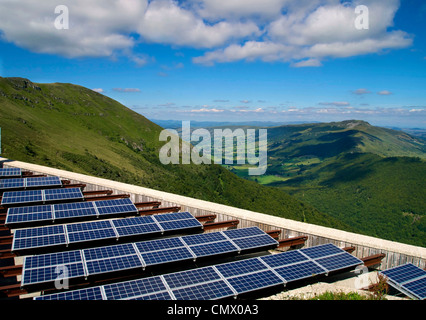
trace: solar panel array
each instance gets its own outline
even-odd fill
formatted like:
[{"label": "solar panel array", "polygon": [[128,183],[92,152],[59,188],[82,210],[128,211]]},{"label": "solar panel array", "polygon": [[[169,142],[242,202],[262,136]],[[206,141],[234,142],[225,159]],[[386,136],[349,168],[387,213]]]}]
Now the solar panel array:
[{"label": "solar panel array", "polygon": [[21,168],[0,168],[0,178],[15,177],[20,177],[22,176],[22,172]]},{"label": "solar panel array", "polygon": [[[278,242],[256,227],[243,229],[244,233],[235,232],[236,230],[178,237],[101,247],[78,250],[64,254],[64,252],[25,257],[23,267],[22,286],[51,282],[57,275],[56,270],[58,266],[84,271],[72,273],[73,277],[89,276],[133,269],[144,269],[148,267],[181,261],[189,261],[220,254],[229,253],[237,254],[244,250],[252,249],[265,250],[276,247]],[[232,241],[244,240],[243,248],[239,247]],[[261,244],[257,240],[261,237]],[[64,260],[64,256],[69,257]]]},{"label": "solar panel array", "polygon": [[291,282],[314,276],[361,265],[364,262],[331,244],[326,244],[307,249],[302,249],[205,267],[157,276],[89,288],[46,295],[33,298],[37,300],[61,300],[82,299],[117,300],[211,300],[237,296],[241,294],[280,285],[284,285]]},{"label": "solar panel array", "polygon": [[12,227],[19,227],[19,225],[27,225],[33,223],[41,223],[46,221],[53,222],[62,221],[66,219],[92,219],[112,215],[138,213],[138,209],[129,198],[125,198],[121,199],[117,199],[96,201],[68,203],[49,205],[18,207],[9,208],[6,216],[5,225]]},{"label": "solar panel array", "polygon": [[166,232],[176,232],[180,230],[202,230],[203,226],[197,219],[188,212],[179,212],[150,216],[136,217],[116,219],[111,219],[95,221],[43,227],[20,229],[15,231],[12,244],[12,252],[26,251],[38,249],[48,250],[58,246],[76,245],[87,242],[98,240],[119,239],[132,236],[152,235],[151,236],[161,235]]},{"label": "solar panel array", "polygon": [[2,198],[1,205],[9,206],[24,205],[29,203],[34,204],[38,204],[51,203],[56,201],[75,200],[83,200],[83,195],[80,188],[61,188],[57,189],[33,190],[16,191],[12,191],[4,192]]},{"label": "solar panel array", "polygon": [[388,278],[388,283],[395,288],[407,295],[415,299],[423,300],[426,299],[426,271],[419,268],[410,263],[409,263],[379,272],[384,275]]},{"label": "solar panel array", "polygon": [[0,179],[0,191],[11,189],[25,189],[30,188],[47,187],[62,186],[62,183],[59,177],[29,177],[27,178],[14,178]]}]

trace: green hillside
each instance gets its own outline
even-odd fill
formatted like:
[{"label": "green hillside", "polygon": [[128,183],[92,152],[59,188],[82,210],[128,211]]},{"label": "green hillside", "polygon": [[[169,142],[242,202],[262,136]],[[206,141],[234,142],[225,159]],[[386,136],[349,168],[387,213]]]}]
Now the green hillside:
[{"label": "green hillside", "polygon": [[387,239],[422,246],[426,246],[426,220],[425,216],[426,200],[426,154],[425,141],[400,131],[372,126],[364,121],[351,120],[341,122],[314,124],[292,125],[272,128],[268,128],[268,169],[266,175],[259,177],[249,177],[245,166],[231,166],[230,170],[242,177],[256,181],[264,185],[277,187],[312,205],[321,211],[331,215],[354,228],[356,232]]},{"label": "green hillside", "polygon": [[348,230],[353,230],[349,226],[290,196],[278,188],[262,186],[254,182],[242,179],[218,165],[162,165],[159,159],[159,149],[166,143],[159,141],[159,135],[162,129],[142,116],[107,97],[86,88],[71,84],[36,84],[21,78],[0,78],[0,126],[2,130],[2,157],[29,162],[110,179],[192,197],[311,223]]}]

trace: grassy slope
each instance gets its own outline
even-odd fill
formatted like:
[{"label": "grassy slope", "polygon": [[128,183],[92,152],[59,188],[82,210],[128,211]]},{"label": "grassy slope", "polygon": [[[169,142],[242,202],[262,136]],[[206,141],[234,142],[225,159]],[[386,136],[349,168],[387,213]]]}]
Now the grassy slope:
[{"label": "grassy slope", "polygon": [[30,162],[97,176],[192,197],[321,225],[351,230],[349,226],[288,195],[279,189],[263,186],[240,178],[220,166],[214,165],[162,165],[159,160],[159,150],[164,143],[158,139],[161,128],[148,120],[111,99],[84,87],[68,84],[33,84],[27,80],[18,78],[0,78],[0,126],[2,130],[3,157]]},{"label": "grassy slope", "polygon": [[[357,232],[388,239],[422,246],[426,246],[426,220],[424,211],[426,195],[426,155],[424,141],[399,131],[375,127],[361,121],[346,121],[335,123],[296,125],[273,128],[268,130],[269,145],[268,156],[268,175],[257,181],[266,185],[278,187],[302,200],[352,226]],[[232,170],[243,177],[244,171],[236,167]]]}]

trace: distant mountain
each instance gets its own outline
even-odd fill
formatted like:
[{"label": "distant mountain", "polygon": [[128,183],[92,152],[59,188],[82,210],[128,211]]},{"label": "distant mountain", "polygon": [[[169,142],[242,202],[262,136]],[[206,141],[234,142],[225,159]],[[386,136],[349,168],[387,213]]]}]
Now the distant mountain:
[{"label": "distant mountain", "polygon": [[37,84],[22,78],[0,78],[0,126],[2,130],[2,156],[12,159],[24,161],[96,176],[214,202],[316,224],[348,230],[352,229],[343,223],[292,197],[280,189],[261,185],[240,178],[219,165],[163,165],[159,159],[159,150],[166,143],[158,140],[162,128],[144,117],[113,100],[89,89],[77,85],[60,83],[46,84]]},{"label": "distant mountain", "polygon": [[366,122],[357,120],[338,122],[295,125],[268,128],[268,169],[263,177],[252,177],[247,175],[247,168],[243,166],[229,166],[231,171],[247,179],[254,180],[262,184],[277,187],[327,213],[356,229],[357,232],[401,242],[426,246],[426,221],[424,208],[426,208],[426,143],[422,138],[412,136],[404,132],[390,129],[372,126]]},{"label": "distant mountain", "polygon": [[[200,128],[223,127],[274,127],[291,124],[296,124],[307,123],[302,121],[283,122],[261,121],[253,121],[231,122],[207,121],[190,121],[191,128]],[[178,129],[182,128],[182,121],[174,120],[166,120],[150,119],[150,120],[163,128],[168,129]]]}]

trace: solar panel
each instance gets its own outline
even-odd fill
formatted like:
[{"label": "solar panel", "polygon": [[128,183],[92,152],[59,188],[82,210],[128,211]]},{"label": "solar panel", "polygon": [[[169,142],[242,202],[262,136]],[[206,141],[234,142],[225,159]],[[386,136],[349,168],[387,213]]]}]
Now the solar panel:
[{"label": "solar panel", "polygon": [[62,186],[61,178],[57,177],[28,177],[30,178],[25,178],[26,182],[26,187],[37,187],[56,186]]},{"label": "solar panel", "polygon": [[80,188],[61,188],[59,189],[33,190],[16,191],[12,191],[4,192],[3,195],[1,204],[10,206],[11,205],[16,205],[30,203],[35,203],[33,204],[52,202],[62,200],[83,200],[83,195]]},{"label": "solar panel", "polygon": [[178,289],[172,290],[173,294],[177,300],[216,300],[222,298],[231,297],[235,295],[234,291],[228,286],[224,280],[219,280],[195,285]]},{"label": "solar panel", "polygon": [[17,224],[22,224],[27,222],[38,221],[53,220],[53,207],[50,205],[37,205],[39,206],[19,207],[13,207],[8,209],[6,218],[5,223],[6,225]]},{"label": "solar panel", "polygon": [[175,273],[167,274],[163,276],[168,285],[170,289],[173,289],[182,287],[186,287],[194,284],[201,283],[208,281],[216,280],[220,280],[221,276],[217,273],[213,267],[206,267],[185,271]]},{"label": "solar panel", "polygon": [[266,288],[278,285],[283,284],[283,280],[279,277],[271,270],[264,271],[256,272],[237,277],[226,279],[229,283],[237,292],[239,294],[252,291]]},{"label": "solar panel", "polygon": [[278,274],[288,282],[299,280],[310,277],[320,274],[324,274],[327,272],[312,261],[305,261],[307,262],[302,262],[274,269]]},{"label": "solar panel", "polygon": [[14,238],[12,245],[12,251],[16,251],[23,250],[36,247],[38,248],[50,246],[61,245],[66,245],[66,239],[64,230],[63,226],[57,225],[59,226],[50,226],[37,228],[25,229],[20,229],[15,231]]},{"label": "solar panel", "polygon": [[255,259],[247,259],[239,261],[222,264],[216,266],[216,269],[226,278],[254,272],[268,269],[268,267],[258,259],[254,258]]},{"label": "solar panel", "polygon": [[175,213],[169,213],[157,215],[154,216],[157,221],[160,222],[170,221],[177,220],[191,219],[194,217],[188,212],[177,212]]},{"label": "solar panel", "polygon": [[172,262],[186,260],[191,260],[195,258],[189,249],[185,247],[178,248],[174,248],[167,250],[164,249],[159,251],[155,251],[144,253],[140,253],[146,265],[151,265],[163,264],[167,262]]},{"label": "solar panel", "polygon": [[95,208],[95,202],[89,201],[91,202],[77,202],[71,203],[57,204],[53,205],[54,211],[54,219],[58,219],[71,218],[86,216],[96,216],[97,212]]},{"label": "solar panel", "polygon": [[260,259],[272,267],[276,267],[285,265],[297,262],[306,261],[308,260],[308,258],[300,253],[298,249],[293,251],[289,251],[278,254],[275,254],[262,257]]},{"label": "solar panel", "polygon": [[343,250],[332,244],[323,244],[325,245],[321,245],[313,247],[301,249],[300,250],[302,253],[313,259],[330,255],[344,252]]},{"label": "solar panel", "polygon": [[216,242],[204,244],[196,245],[190,247],[191,249],[194,253],[196,257],[203,257],[211,255],[215,255],[221,253],[234,252],[238,252],[239,248],[235,246],[232,242],[228,241],[223,241],[219,242]]},{"label": "solar panel", "polygon": [[211,242],[227,240],[227,236],[226,238],[221,232],[214,232],[210,233],[193,235],[183,236],[182,239],[187,245],[193,245],[206,243]]},{"label": "solar panel", "polygon": [[43,283],[50,282],[60,279],[71,279],[85,276],[85,270],[80,251],[72,251],[70,252],[64,252],[40,256],[33,256],[25,257],[21,282],[21,286],[25,286]]},{"label": "solar panel", "polygon": [[105,294],[107,300],[118,300],[152,294],[155,293],[167,291],[167,289],[160,276],[155,276],[148,278],[135,280],[118,283],[110,284],[103,286]]},{"label": "solar panel", "polygon": [[1,204],[4,205],[13,205],[17,204],[34,203],[42,203],[43,201],[43,194],[42,190],[27,190],[23,191],[12,191],[4,192],[2,197],[2,201]]},{"label": "solar panel", "polygon": [[131,255],[136,254],[136,251],[132,244],[121,244],[117,245],[101,247],[85,249],[83,250],[83,254],[86,261],[93,260],[115,257],[126,255]]},{"label": "solar panel", "polygon": [[59,177],[31,177],[27,178],[12,178],[0,179],[0,190],[15,189],[21,189],[41,187],[62,186],[62,183]]},{"label": "solar panel", "polygon": [[19,168],[0,168],[0,178],[7,177],[20,177],[22,174],[22,170]]},{"label": "solar panel", "polygon": [[34,297],[34,300],[103,300],[103,297],[101,287],[90,287],[92,288],[88,288],[77,290],[57,293],[53,295],[46,295],[42,296]]},{"label": "solar panel", "polygon": [[[354,258],[349,260],[349,254],[340,249],[343,253],[323,255],[316,259],[309,258],[298,250],[275,254],[268,256],[252,258],[218,265],[171,273],[160,276],[101,286],[106,293],[105,298],[110,300],[123,299],[153,300],[162,299],[192,300],[203,299],[217,299],[235,296],[239,294],[279,285],[313,276],[319,274],[323,274],[329,271],[321,267],[316,261],[320,261],[332,269],[346,267],[363,261]],[[61,297],[53,294],[44,299],[57,299]],[[424,282],[418,280],[418,284],[413,282],[412,286],[416,288]],[[335,252],[334,248],[328,247],[328,253]],[[326,249],[317,247],[318,251]],[[164,250],[158,246],[160,252]]]},{"label": "solar panel", "polygon": [[24,188],[25,186],[25,179],[19,178],[14,178],[10,179],[0,179],[0,190],[11,189]]},{"label": "solar panel", "polygon": [[136,244],[137,249],[142,253],[143,252],[158,251],[158,250],[175,248],[184,246],[183,245],[183,244],[179,237],[176,237],[172,238],[168,238],[155,240],[138,242]]},{"label": "solar panel", "polygon": [[351,267],[363,264],[363,262],[357,258],[350,254],[346,252],[343,253],[326,257],[317,259],[315,261],[329,271],[333,271],[337,270]]},{"label": "solar panel", "polygon": [[107,259],[96,260],[86,261],[87,270],[89,275],[105,273],[116,271],[120,271],[137,268],[142,268],[142,264],[137,255],[130,255],[115,257]]},{"label": "solar panel", "polygon": [[227,236],[232,239],[239,238],[248,237],[258,235],[263,235],[265,234],[264,231],[263,231],[257,227],[251,227],[249,228],[238,229],[228,230],[224,231],[223,233]]},{"label": "solar panel", "polygon": [[422,300],[426,299],[426,271],[410,263],[409,263],[379,272],[386,276],[390,285],[400,291],[412,298]]},{"label": "solar panel", "polygon": [[270,246],[277,246],[278,242],[274,239],[268,235],[264,234],[262,235],[246,238],[234,239],[233,242],[242,250],[247,249],[251,249],[259,247]]},{"label": "solar panel", "polygon": [[45,196],[45,201],[48,202],[62,200],[80,199],[83,200],[83,195],[80,188],[61,188],[59,189],[48,189],[44,190]]},{"label": "solar panel", "polygon": [[163,222],[159,223],[164,231],[177,230],[181,229],[198,228],[202,228],[202,224],[196,219],[192,218],[192,219],[179,220]]}]

